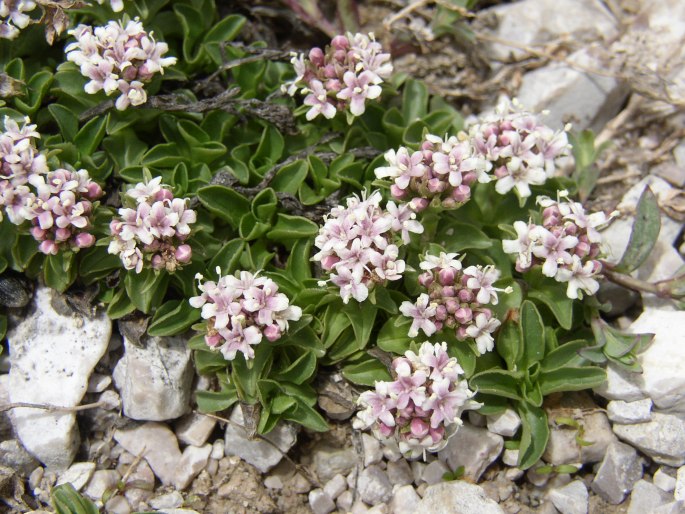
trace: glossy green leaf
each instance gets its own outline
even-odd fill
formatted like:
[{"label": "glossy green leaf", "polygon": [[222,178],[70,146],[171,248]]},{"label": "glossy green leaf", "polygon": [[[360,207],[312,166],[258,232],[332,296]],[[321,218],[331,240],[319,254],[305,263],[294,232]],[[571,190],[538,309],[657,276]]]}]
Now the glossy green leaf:
[{"label": "glossy green leaf", "polygon": [[159,307],[156,311],[150,322],[148,329],[148,334],[152,336],[169,336],[179,334],[189,329],[200,317],[201,311],[191,306],[187,300],[170,300]]},{"label": "glossy green leaf", "polygon": [[238,398],[235,389],[227,389],[219,391],[208,391],[200,390],[196,391],[195,396],[199,411],[206,413],[212,413],[222,411],[227,409],[237,402]]},{"label": "glossy green leaf", "polygon": [[620,262],[615,269],[622,272],[630,272],[640,267],[650,254],[657,240],[661,226],[660,212],[656,197],[648,185],[644,190],[638,202],[636,215],[632,230],[627,247]]},{"label": "glossy green leaf", "polygon": [[132,270],[127,273],[124,282],[126,291],[131,301],[138,309],[144,313],[149,313],[152,308],[160,304],[164,296],[169,280],[169,275],[162,272],[158,272],[148,269],[143,269],[140,273],[136,273]]},{"label": "glossy green leaf", "polygon": [[203,206],[213,214],[224,220],[229,222],[233,227],[238,228],[241,218],[250,211],[250,203],[246,198],[232,189],[218,185],[209,185],[198,190],[198,197]]},{"label": "glossy green leaf", "polygon": [[488,249],[493,245],[492,240],[483,232],[472,224],[464,223],[446,219],[439,224],[435,240],[439,244],[448,252],[461,252],[467,249]]},{"label": "glossy green leaf", "polygon": [[606,373],[604,369],[596,366],[583,366],[581,367],[563,367],[552,371],[542,372],[539,378],[539,382],[542,394],[545,396],[555,392],[568,391],[578,391],[597,387],[604,383],[606,379]]},{"label": "glossy green leaf", "polygon": [[77,271],[74,265],[74,254],[71,252],[66,252],[62,251],[56,255],[50,255],[46,256],[43,270],[44,272],[44,278],[46,285],[60,292],[64,292],[75,280]]},{"label": "glossy green leaf", "polygon": [[120,288],[114,295],[107,308],[107,314],[110,319],[118,319],[134,311],[136,307],[130,299],[124,288]]},{"label": "glossy green leaf", "polygon": [[373,387],[377,381],[392,381],[392,378],[386,366],[376,359],[368,359],[359,363],[347,365],[342,368],[342,373],[345,379],[355,384],[366,386]]},{"label": "glossy green leaf", "polygon": [[232,274],[238,269],[240,258],[245,247],[245,242],[241,239],[234,239],[224,244],[220,251],[211,259],[207,267],[210,273],[215,273],[215,267],[220,267],[223,275]]},{"label": "glossy green leaf", "polygon": [[350,301],[350,303],[343,307],[343,311],[349,319],[355,334],[357,347],[360,350],[366,347],[371,335],[378,310],[375,306],[363,303],[359,303],[355,301]]},{"label": "glossy green leaf", "polygon": [[312,273],[310,260],[312,253],[313,240],[309,239],[297,239],[291,249],[286,266],[286,270],[294,280],[301,282],[312,277]]},{"label": "glossy green leaf", "polygon": [[528,290],[528,298],[536,300],[547,306],[553,314],[561,327],[567,330],[571,330],[573,323],[573,300],[566,296],[564,286],[552,281],[548,283],[544,283],[537,285],[535,289]]},{"label": "glossy green leaf", "polygon": [[547,372],[556,370],[565,367],[575,367],[583,364],[587,361],[581,356],[580,351],[587,346],[587,342],[583,340],[579,340],[562,344],[557,348],[547,354],[541,363],[542,370]]},{"label": "glossy green leaf", "polygon": [[524,402],[520,402],[517,409],[522,423],[521,442],[520,440],[518,467],[522,469],[528,469],[538,462],[545,450],[549,436],[549,428],[546,414],[544,410],[538,407],[534,407]]},{"label": "glossy green leaf", "polygon": [[317,358],[315,353],[311,351],[306,351],[288,367],[274,375],[274,378],[280,381],[285,381],[300,384],[304,383],[310,379],[314,373],[316,369]]},{"label": "glossy green leaf", "polygon": [[284,214],[279,213],[275,224],[271,230],[267,234],[267,238],[275,240],[285,240],[312,237],[318,234],[319,228],[315,223],[303,217]]},{"label": "glossy green leaf", "polygon": [[78,132],[78,118],[72,111],[72,110],[57,103],[54,103],[48,106],[48,110],[57,123],[64,141],[72,141]]},{"label": "glossy green leaf", "polygon": [[107,116],[101,116],[92,119],[83,126],[76,135],[73,142],[78,148],[81,154],[89,156],[93,154],[104,137],[107,120]]},{"label": "glossy green leaf", "polygon": [[524,345],[520,331],[512,321],[506,321],[500,329],[495,342],[496,351],[505,361],[508,370],[512,371],[517,369],[518,364],[522,359],[524,352]]},{"label": "glossy green leaf", "polygon": [[94,503],[77,492],[74,488],[71,483],[65,483],[54,487],[50,493],[52,505],[57,514],[98,514],[100,511]]},{"label": "glossy green leaf", "polygon": [[297,396],[294,397],[297,403],[296,408],[283,414],[283,418],[297,423],[311,430],[319,432],[326,432],[331,429],[325,419],[312,407],[308,405]]},{"label": "glossy green leaf", "polygon": [[216,372],[225,370],[228,365],[228,361],[224,357],[219,351],[201,351],[195,351],[194,358],[197,373],[201,375],[210,375],[216,373]]},{"label": "glossy green leaf", "polygon": [[413,79],[410,79],[405,82],[402,100],[402,117],[407,125],[414,121],[419,119],[427,114],[428,104],[428,91],[425,82]]},{"label": "glossy green leaf", "polygon": [[523,353],[521,363],[521,368],[527,368],[533,364],[541,361],[544,356],[545,348],[545,327],[539,312],[532,302],[527,300],[522,303],[520,314],[520,321],[521,341],[523,341]]},{"label": "glossy green leaf", "polygon": [[493,395],[516,400],[523,400],[519,388],[520,374],[503,370],[494,369],[492,370],[484,371],[472,376],[469,382],[471,388],[480,392]]}]

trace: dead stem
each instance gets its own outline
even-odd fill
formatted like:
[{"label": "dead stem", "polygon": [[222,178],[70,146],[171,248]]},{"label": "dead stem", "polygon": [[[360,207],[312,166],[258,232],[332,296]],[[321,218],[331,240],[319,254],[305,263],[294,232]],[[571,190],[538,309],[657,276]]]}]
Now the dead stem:
[{"label": "dead stem", "polygon": [[51,412],[75,412],[98,408],[105,406],[106,402],[99,401],[94,403],[80,405],[72,407],[68,407],[45,404],[36,404],[24,402],[15,402],[4,405],[0,405],[0,413],[17,408],[30,408],[44,410]]}]

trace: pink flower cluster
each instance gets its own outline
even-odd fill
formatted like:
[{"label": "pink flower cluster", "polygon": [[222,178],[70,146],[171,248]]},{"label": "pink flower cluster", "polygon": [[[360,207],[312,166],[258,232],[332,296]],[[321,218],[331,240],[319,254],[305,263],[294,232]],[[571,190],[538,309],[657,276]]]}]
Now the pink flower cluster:
[{"label": "pink flower cluster", "polygon": [[10,221],[18,225],[31,217],[27,211],[27,205],[35,196],[27,184],[31,183],[36,177],[47,173],[48,169],[45,156],[39,153],[35,145],[34,138],[40,138],[40,134],[36,130],[36,125],[30,123],[30,119],[26,117],[21,127],[7,115],[4,120],[5,131],[0,136],[0,207],[3,207]]},{"label": "pink flower cluster", "polygon": [[403,302],[400,307],[402,314],[413,319],[408,335],[415,338],[421,329],[426,335],[430,336],[446,327],[455,330],[456,337],[461,341],[470,338],[474,339],[481,355],[495,348],[492,334],[500,325],[500,321],[494,317],[492,311],[484,306],[490,304],[495,306],[498,302],[498,292],[511,293],[511,288],[503,289],[497,288],[493,285],[499,278],[500,272],[492,266],[470,266],[464,269],[456,253],[447,253],[441,252],[439,256],[426,255],[420,264],[420,268],[425,271],[419,276],[419,283],[428,291],[419,296],[414,304],[408,301]]},{"label": "pink flower cluster", "polygon": [[357,403],[364,409],[358,412],[353,424],[355,429],[366,429],[371,427],[377,437],[383,439],[394,438],[403,454],[411,459],[424,455],[426,451],[435,452],[443,448],[462,423],[460,418],[464,410],[478,409],[481,405],[471,399],[474,395],[466,381],[458,379],[464,372],[455,358],[448,357],[446,342],[433,344],[426,342],[421,345],[418,355],[408,350],[403,357],[397,357],[392,364],[392,371],[396,379],[392,382],[376,382],[374,391],[368,391],[361,394]]},{"label": "pink flower cluster", "polygon": [[375,283],[399,280],[405,270],[405,261],[399,258],[399,246],[409,242],[411,233],[423,233],[423,227],[416,219],[415,213],[406,205],[397,205],[393,202],[388,202],[385,210],[380,207],[381,195],[377,190],[367,197],[363,193],[361,198],[354,196],[347,199],[346,207],[340,206],[335,208],[326,216],[324,225],[315,239],[315,245],[321,250],[311,259],[320,262],[323,269],[330,273],[330,281],[340,289],[340,294],[344,303],[348,303],[351,297],[360,302],[366,300]]},{"label": "pink flower cluster", "polygon": [[568,127],[561,131],[555,131],[542,123],[537,115],[523,111],[517,103],[506,101],[499,105],[495,114],[485,116],[469,130],[469,135],[477,153],[493,164],[497,193],[504,194],[515,188],[521,198],[525,198],[531,195],[530,185],[543,185],[546,180],[554,175],[558,159],[569,154],[570,147],[567,135]]},{"label": "pink flower cluster", "polygon": [[153,270],[163,269],[172,272],[191,260],[192,254],[191,247],[183,242],[190,236],[192,224],[196,222],[196,212],[188,207],[185,199],[175,198],[170,190],[161,184],[161,176],[146,183],[139,183],[123,195],[124,206],[118,210],[119,218],[111,221],[110,226],[112,238],[108,249],[109,253],[119,255],[125,268],[140,273],[147,262]]},{"label": "pink flower cluster", "polygon": [[89,232],[94,201],[103,195],[101,187],[95,182],[91,180],[86,170],[73,171],[59,169],[48,173],[47,176],[33,174],[31,183],[37,190],[35,197],[29,198],[26,207],[26,215],[32,222],[31,235],[40,242],[39,249],[42,253],[54,255],[66,247],[74,251],[92,246],[95,242],[95,237]]},{"label": "pink flower cluster", "polygon": [[[287,330],[289,321],[298,321],[303,313],[299,307],[290,305],[286,295],[278,292],[278,285],[269,278],[261,277],[246,271],[240,271],[233,275],[220,276],[217,282],[207,281],[199,284],[200,296],[193,297],[189,301],[194,308],[202,308],[202,318],[208,321],[205,341],[209,347],[219,350],[227,360],[235,359],[237,352],[241,352],[246,360],[254,358],[254,346],[260,343],[264,337],[271,342],[278,340]],[[202,275],[198,274],[195,278],[202,280]],[[218,267],[216,272],[220,275],[221,271]]]},{"label": "pink flower cluster", "polygon": [[85,86],[85,91],[91,95],[103,90],[108,96],[117,91],[121,94],[115,104],[117,109],[124,110],[130,105],[141,105],[147,101],[147,94],[144,88],[144,83],[149,82],[156,73],[163,73],[165,67],[176,64],[176,57],[162,57],[168,50],[168,44],[154,41],[152,33],[147,33],[137,18],[124,26],[121,22],[111,21],[106,25],[94,28],[83,24],[68,32],[78,40],[66,47],[67,59],[80,67],[82,74],[91,80]]},{"label": "pink flower cluster", "polygon": [[282,87],[292,96],[299,90],[306,95],[304,104],[311,107],[306,115],[307,120],[312,120],[320,114],[329,119],[333,118],[339,110],[344,112],[348,107],[353,116],[361,116],[365,111],[365,103],[367,99],[372,100],[378,98],[382,92],[380,84],[392,74],[393,68],[390,62],[390,54],[383,52],[380,43],[376,42],[373,35],[347,33],[333,38],[330,45],[323,50],[317,47],[313,48],[306,57],[302,54],[294,56],[292,61],[297,77],[290,83]]},{"label": "pink flower cluster", "polygon": [[568,283],[567,296],[572,299],[582,298],[582,292],[592,296],[597,292],[599,285],[596,279],[602,269],[601,262],[595,258],[600,254],[601,235],[596,228],[608,222],[607,216],[602,212],[587,214],[581,204],[569,200],[566,191],[561,191],[557,195],[567,201],[555,200],[545,196],[537,198],[542,208],[542,226],[529,222],[517,221],[513,224],[517,234],[517,240],[503,240],[503,248],[506,253],[517,254],[516,269],[522,272],[542,263],[542,273],[558,281]]},{"label": "pink flower cluster", "polygon": [[26,28],[31,20],[30,16],[26,13],[33,11],[36,6],[36,2],[32,0],[0,0],[0,38],[14,40],[19,34],[21,29]]},{"label": "pink flower cluster", "polygon": [[379,180],[387,178],[393,181],[390,189],[393,198],[409,203],[414,211],[420,212],[430,205],[448,209],[458,207],[470,199],[471,193],[471,185],[477,180],[481,182],[489,182],[490,178],[487,173],[491,166],[490,162],[475,152],[469,140],[452,136],[444,139],[428,134],[418,150],[413,152],[405,147],[389,151],[384,155],[389,166],[377,168],[374,173]]}]

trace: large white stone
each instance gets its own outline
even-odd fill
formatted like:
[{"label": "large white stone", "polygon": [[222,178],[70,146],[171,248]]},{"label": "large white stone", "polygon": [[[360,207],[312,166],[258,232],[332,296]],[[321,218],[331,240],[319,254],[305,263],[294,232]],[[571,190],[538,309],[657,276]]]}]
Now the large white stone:
[{"label": "large white stone", "polygon": [[465,423],[449,440],[445,448],[438,453],[439,459],[447,464],[451,470],[456,470],[459,466],[464,466],[464,477],[477,481],[488,466],[498,458],[503,448],[503,436],[491,433],[487,429],[474,427]]},{"label": "large white stone", "polygon": [[176,476],[174,482],[175,487],[179,490],[185,489],[192,481],[207,465],[212,449],[212,445],[207,444],[201,447],[198,447],[190,445],[185,448],[179,461],[176,472]]},{"label": "large white stone", "polygon": [[504,514],[502,508],[494,501],[487,497],[482,487],[458,480],[432,485],[427,488],[415,512],[419,512],[423,514]]},{"label": "large white stone", "polygon": [[193,374],[193,370],[190,361],[191,352],[183,337],[152,337],[143,339],[142,346],[137,346],[124,337],[125,353],[115,368],[113,376],[115,383],[121,394],[124,413],[127,417],[138,420],[162,421],[177,418],[188,412]]},{"label": "large white stone", "polygon": [[79,492],[90,480],[95,470],[95,463],[91,462],[80,462],[73,464],[65,471],[60,475],[55,485],[59,485],[69,483]]},{"label": "large white stone", "polygon": [[363,470],[357,482],[357,490],[362,500],[367,504],[374,505],[387,502],[392,497],[392,486],[386,473],[379,466],[374,464]]},{"label": "large white stone", "polygon": [[643,514],[648,512],[652,512],[659,507],[668,504],[674,498],[653,484],[644,480],[639,480],[633,488],[627,514]]},{"label": "large white stone", "polygon": [[632,402],[627,402],[619,400],[610,401],[607,406],[607,414],[609,419],[614,423],[627,424],[631,424],[650,421],[651,419],[652,400],[648,398]]},{"label": "large white stone", "polygon": [[237,456],[256,467],[260,472],[265,473],[275,466],[296,442],[297,430],[291,423],[280,423],[270,432],[262,437],[269,440],[265,441],[261,438],[249,439],[248,431],[244,428],[244,419],[241,407],[237,405],[233,410],[230,417],[231,423],[227,424],[225,435],[225,454]]},{"label": "large white stone", "polygon": [[[199,447],[204,445],[213,431],[216,424],[216,420],[206,415],[194,412],[180,419],[175,428],[175,432],[179,440],[183,443]],[[223,453],[219,458],[221,458]]]},{"label": "large white stone", "polygon": [[419,496],[412,485],[405,485],[396,488],[389,504],[390,510],[393,514],[413,514],[418,512],[418,506],[421,500]]},{"label": "large white stone", "polygon": [[[33,306],[30,312],[8,333],[11,367],[9,375],[9,401],[72,407],[79,405],[87,389],[89,378],[96,364],[106,352],[112,331],[111,322],[104,312],[92,319],[70,309],[59,293],[44,287],[38,287],[35,293]],[[51,413],[38,409],[22,408],[12,410],[11,417],[15,431],[25,448],[49,468],[64,469],[73,461],[79,442],[79,434],[74,413]]]},{"label": "large white stone", "polygon": [[636,481],[642,477],[642,466],[639,461],[636,450],[630,446],[617,441],[610,445],[591,485],[593,491],[600,495],[603,499],[612,504],[619,504],[625,499],[626,495],[632,488]]},{"label": "large white stone", "polygon": [[170,485],[174,483],[178,467],[181,459],[181,455],[175,435],[166,425],[155,422],[148,422],[134,428],[116,430],[113,437],[126,451],[136,456],[141,456],[145,459],[156,476],[166,485]]},{"label": "large white stone", "polygon": [[519,415],[512,409],[508,408],[503,412],[499,414],[490,416],[487,417],[487,427],[490,432],[506,437],[513,437],[521,425],[521,421]]},{"label": "large white stone", "polygon": [[562,487],[551,489],[548,494],[550,499],[556,508],[562,514],[588,514],[588,502],[589,496],[587,488],[584,482],[580,480],[576,480]]},{"label": "large white stone", "polygon": [[675,467],[685,465],[685,423],[680,416],[654,412],[651,422],[628,425],[614,425],[613,430],[619,438],[627,442],[649,456],[657,463]]}]

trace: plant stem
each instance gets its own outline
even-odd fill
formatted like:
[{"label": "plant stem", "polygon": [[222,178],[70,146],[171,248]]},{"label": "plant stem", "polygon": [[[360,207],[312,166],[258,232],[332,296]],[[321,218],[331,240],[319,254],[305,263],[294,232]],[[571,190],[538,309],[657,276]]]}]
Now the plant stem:
[{"label": "plant stem", "polygon": [[643,292],[650,293],[662,298],[680,298],[682,295],[673,292],[669,285],[677,280],[683,280],[682,276],[666,280],[653,283],[641,280],[628,275],[616,272],[606,268],[601,272],[606,278],[612,282],[632,290],[639,292]]}]

